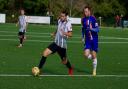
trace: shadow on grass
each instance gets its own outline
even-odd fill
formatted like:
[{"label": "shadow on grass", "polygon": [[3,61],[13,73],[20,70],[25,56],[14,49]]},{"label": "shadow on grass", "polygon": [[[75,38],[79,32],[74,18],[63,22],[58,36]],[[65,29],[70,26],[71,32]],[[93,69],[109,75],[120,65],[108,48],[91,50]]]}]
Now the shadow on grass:
[{"label": "shadow on grass", "polygon": [[43,69],[42,74],[45,75],[64,75],[66,73],[61,73],[58,71],[53,70],[51,69],[52,70],[48,69]]},{"label": "shadow on grass", "polygon": [[92,74],[91,71],[78,68],[74,68],[75,71],[82,74]]}]

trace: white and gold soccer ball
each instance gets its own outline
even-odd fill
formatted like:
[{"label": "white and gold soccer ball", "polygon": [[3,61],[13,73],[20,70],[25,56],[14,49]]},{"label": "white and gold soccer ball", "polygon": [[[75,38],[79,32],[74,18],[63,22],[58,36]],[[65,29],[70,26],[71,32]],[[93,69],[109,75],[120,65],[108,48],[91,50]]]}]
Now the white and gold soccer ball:
[{"label": "white and gold soccer ball", "polygon": [[40,73],[40,69],[37,67],[33,67],[32,69],[32,73],[34,76],[38,76]]}]

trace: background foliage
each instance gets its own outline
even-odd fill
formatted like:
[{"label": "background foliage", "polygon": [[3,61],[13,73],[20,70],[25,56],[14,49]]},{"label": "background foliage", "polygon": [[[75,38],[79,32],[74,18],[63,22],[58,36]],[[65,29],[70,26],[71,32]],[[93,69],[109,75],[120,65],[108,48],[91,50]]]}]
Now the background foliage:
[{"label": "background foliage", "polygon": [[[19,9],[24,8],[26,12],[27,15],[33,15],[46,16],[47,12],[51,13],[49,14],[55,17],[53,18],[56,19],[59,13],[62,9],[66,9],[70,14],[70,16],[75,17],[82,17],[82,10],[84,6],[89,4],[93,9],[94,12],[93,12],[96,17],[97,17],[101,16],[104,20],[108,19],[113,18],[114,21],[114,16],[118,14],[121,15],[122,13],[125,17],[125,19],[127,19],[128,11],[128,6],[127,8],[128,2],[127,0],[0,0],[0,13],[6,13],[7,17],[7,22],[15,22],[17,17],[19,13]],[[14,21],[12,21],[12,15],[15,15]]]}]

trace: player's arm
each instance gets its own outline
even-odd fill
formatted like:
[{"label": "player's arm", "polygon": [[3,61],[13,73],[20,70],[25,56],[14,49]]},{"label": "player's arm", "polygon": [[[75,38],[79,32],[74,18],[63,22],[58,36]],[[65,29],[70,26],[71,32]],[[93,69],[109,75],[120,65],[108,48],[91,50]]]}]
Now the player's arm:
[{"label": "player's arm", "polygon": [[91,30],[95,32],[99,32],[99,28],[92,28]]},{"label": "player's arm", "polygon": [[83,26],[81,31],[82,37],[82,41],[84,44],[85,40],[85,30]]},{"label": "player's arm", "polygon": [[57,32],[57,29],[56,31],[50,34],[50,36],[54,38]]},{"label": "player's arm", "polygon": [[82,30],[81,28],[82,39],[84,39],[85,35],[84,24],[83,25],[84,21],[83,23],[83,18],[81,18]]},{"label": "player's arm", "polygon": [[85,31],[83,26],[81,32],[82,36],[82,40],[85,36]]},{"label": "player's arm", "polygon": [[16,24],[16,28],[19,24],[19,16]]},{"label": "player's arm", "polygon": [[96,20],[96,19],[91,20],[95,22],[91,22],[90,25],[90,30],[94,32],[99,32],[99,29],[98,24]]},{"label": "player's arm", "polygon": [[16,28],[19,24],[19,19],[16,24]]},{"label": "player's arm", "polygon": [[72,31],[67,31],[69,32],[63,32],[63,35],[68,37],[72,37]]},{"label": "player's arm", "polygon": [[62,31],[63,35],[67,37],[72,37],[72,27],[71,23],[68,23],[67,27],[68,31],[66,32]]},{"label": "player's arm", "polygon": [[[90,24],[90,30],[94,32],[99,32],[99,27],[97,26],[96,25],[93,29],[92,24]],[[97,24],[96,22],[95,24]]]}]

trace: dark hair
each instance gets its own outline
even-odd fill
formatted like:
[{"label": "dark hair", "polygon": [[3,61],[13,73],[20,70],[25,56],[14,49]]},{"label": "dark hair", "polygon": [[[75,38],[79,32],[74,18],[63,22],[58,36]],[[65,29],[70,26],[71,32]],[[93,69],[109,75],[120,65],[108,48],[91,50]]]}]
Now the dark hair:
[{"label": "dark hair", "polygon": [[64,10],[62,11],[60,12],[66,15],[64,16],[68,16],[68,12],[66,10]]},{"label": "dark hair", "polygon": [[88,5],[89,6],[85,6],[83,10],[84,13],[84,9],[88,9],[91,13],[92,14],[93,13],[92,8]]},{"label": "dark hair", "polygon": [[88,9],[88,10],[92,11],[92,8],[89,6],[85,6],[84,9]]},{"label": "dark hair", "polygon": [[19,11],[23,11],[21,10],[26,11],[22,8],[20,8]]}]

